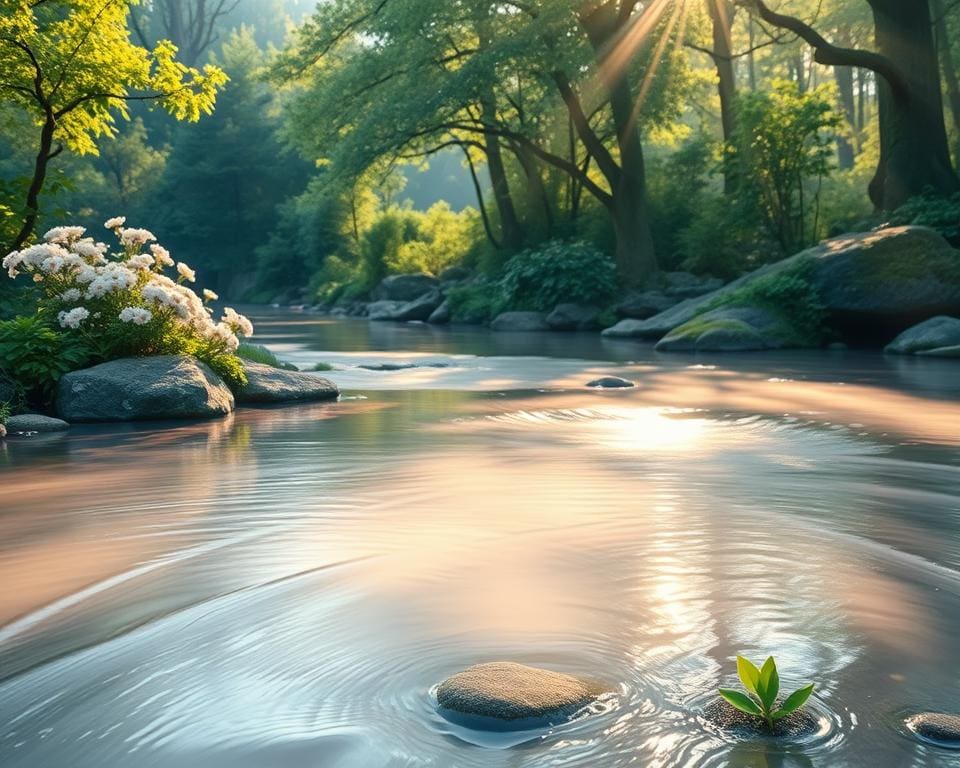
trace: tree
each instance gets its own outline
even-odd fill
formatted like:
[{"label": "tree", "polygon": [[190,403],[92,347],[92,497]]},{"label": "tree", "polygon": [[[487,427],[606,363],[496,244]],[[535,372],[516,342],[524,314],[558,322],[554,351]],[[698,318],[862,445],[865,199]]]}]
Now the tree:
[{"label": "tree", "polygon": [[241,0],[153,0],[148,7],[139,12],[133,11],[130,21],[143,47],[150,47],[148,40],[150,26],[154,26],[159,30],[161,38],[170,40],[178,46],[181,60],[189,66],[194,66],[218,38],[219,26],[227,15],[237,8]]},{"label": "tree", "polygon": [[16,250],[31,237],[40,212],[39,200],[51,161],[66,148],[75,152],[97,154],[96,137],[114,135],[116,117],[129,118],[128,103],[134,101],[154,101],[179,120],[197,121],[202,113],[212,113],[217,91],[227,79],[219,68],[208,66],[201,71],[184,66],[175,59],[176,49],[170,42],[160,41],[152,52],[131,43],[127,26],[129,6],[128,0],[45,0],[31,3],[26,0],[0,0],[0,99],[29,114],[38,126],[36,161],[25,197],[22,224],[11,246]]},{"label": "tree", "polygon": [[[617,263],[624,281],[641,284],[652,276],[657,265],[651,236],[641,135],[646,126],[679,110],[678,90],[670,86],[682,79],[684,63],[672,43],[681,32],[686,4],[663,0],[650,4],[653,12],[630,0],[579,3],[572,14],[569,3],[556,0],[528,3],[425,3],[414,0],[343,0],[319,6],[314,17],[305,24],[278,74],[304,88],[292,111],[292,136],[307,156],[325,159],[334,167],[356,174],[378,157],[410,157],[457,144],[483,153],[491,173],[502,239],[516,230],[509,211],[518,207],[507,178],[504,148],[522,171],[514,176],[530,184],[529,200],[543,200],[541,166],[548,166],[574,180],[603,207],[616,234]],[[575,129],[573,150],[557,139],[557,108]]]},{"label": "tree", "polygon": [[879,93],[880,158],[876,172],[869,186],[870,197],[878,210],[891,210],[927,190],[947,196],[960,189],[960,180],[952,167],[945,129],[939,72],[928,0],[906,3],[901,0],[868,0],[873,16],[877,52],[832,45],[811,26],[798,18],[774,12],[761,0],[747,0],[765,22],[793,32],[813,47],[816,61],[825,65],[863,67],[877,73]]}]

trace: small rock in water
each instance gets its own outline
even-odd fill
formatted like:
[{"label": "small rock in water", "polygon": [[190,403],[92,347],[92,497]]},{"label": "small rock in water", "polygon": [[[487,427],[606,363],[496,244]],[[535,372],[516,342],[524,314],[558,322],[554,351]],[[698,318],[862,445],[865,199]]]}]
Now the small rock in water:
[{"label": "small rock in water", "polygon": [[38,414],[22,414],[7,418],[6,427],[12,433],[46,433],[63,431],[69,429],[69,424],[63,420]]},{"label": "small rock in water", "polygon": [[410,369],[417,367],[414,363],[383,363],[381,364],[362,364],[358,366],[360,368],[373,371],[396,371]]},{"label": "small rock in water", "polygon": [[774,722],[773,729],[769,728],[761,718],[740,711],[722,699],[718,698],[709,703],[704,709],[703,717],[714,725],[724,730],[738,732],[751,735],[765,735],[781,738],[796,739],[816,733],[820,727],[818,719],[809,709],[802,709]]},{"label": "small rock in water", "polygon": [[492,662],[473,666],[448,678],[437,688],[437,701],[444,716],[455,723],[482,730],[524,730],[562,722],[609,690],[596,682],[549,670],[531,667],[511,662]]},{"label": "small rock in water", "polygon": [[960,715],[929,712],[924,712],[907,718],[906,723],[908,729],[922,738],[933,741],[942,746],[960,749]]},{"label": "small rock in water", "polygon": [[629,380],[623,378],[611,376],[606,376],[588,382],[586,386],[594,388],[627,388],[634,387],[635,383]]}]

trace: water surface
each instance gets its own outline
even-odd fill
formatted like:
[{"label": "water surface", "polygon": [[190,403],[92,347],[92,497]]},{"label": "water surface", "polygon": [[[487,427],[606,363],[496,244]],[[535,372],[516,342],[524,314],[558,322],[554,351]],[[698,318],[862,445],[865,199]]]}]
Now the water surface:
[{"label": "water surface", "polygon": [[[960,766],[960,754],[916,743],[899,726],[902,715],[921,709],[960,711],[956,650],[960,629],[960,383],[955,363],[854,352],[815,352],[699,357],[657,355],[646,345],[583,334],[493,334],[483,330],[336,321],[304,314],[259,312],[259,339],[302,367],[328,362],[345,395],[339,403],[247,409],[215,422],[76,427],[64,436],[22,438],[0,443],[0,764],[7,768],[93,768],[493,766]],[[595,677],[618,690],[604,710],[511,748],[478,745],[434,714],[431,686],[468,664],[504,658]],[[731,684],[737,652],[758,659],[775,652],[786,687],[816,680],[820,734],[788,747],[725,736],[699,716],[717,686]],[[582,385],[603,374],[625,375],[639,383],[634,390],[592,391]],[[398,370],[368,370],[383,363],[417,366]]]}]

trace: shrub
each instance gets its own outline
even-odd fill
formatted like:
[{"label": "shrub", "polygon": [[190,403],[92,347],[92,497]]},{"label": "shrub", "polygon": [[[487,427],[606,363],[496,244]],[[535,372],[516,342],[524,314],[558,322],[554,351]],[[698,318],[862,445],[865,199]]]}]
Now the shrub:
[{"label": "shrub", "polygon": [[28,395],[46,402],[52,398],[54,387],[63,374],[84,366],[92,358],[92,351],[78,335],[63,332],[54,328],[40,312],[32,316],[22,316],[6,321],[0,321],[0,359],[3,369]]},{"label": "shrub", "polygon": [[483,323],[489,321],[506,308],[500,285],[493,282],[485,282],[458,286],[451,288],[447,295],[450,310],[450,314],[452,322],[475,323]]},{"label": "shrub", "polygon": [[896,226],[909,224],[927,226],[938,231],[956,246],[960,246],[960,193],[947,197],[929,193],[912,198],[890,214],[889,223]]},{"label": "shrub", "polygon": [[299,370],[295,365],[281,360],[271,351],[266,347],[260,344],[242,343],[237,347],[236,355],[243,360],[266,365],[275,368],[286,370]]},{"label": "shrub", "polygon": [[[11,279],[22,273],[31,276],[38,290],[35,319],[18,317],[14,323],[37,323],[32,328],[34,348],[26,349],[22,343],[11,342],[34,362],[24,370],[38,388],[48,391],[62,373],[84,365],[123,357],[182,353],[199,358],[234,386],[245,384],[242,363],[235,353],[239,344],[238,335],[249,336],[253,331],[250,321],[227,307],[218,323],[213,320],[212,311],[205,303],[218,297],[206,289],[202,299],[184,283],[196,281],[194,273],[184,262],[176,263],[148,230],[123,228],[124,219],[119,217],[106,222],[107,228],[113,230],[120,244],[119,252],[109,253],[106,245],[84,236],[83,227],[56,227],[45,234],[43,242],[9,254],[2,262]],[[178,277],[174,280],[163,273],[175,264]],[[144,246],[152,242],[148,253],[141,252]]]},{"label": "shrub", "polygon": [[503,303],[511,309],[549,311],[562,302],[602,305],[615,294],[617,288],[615,264],[608,256],[584,243],[574,242],[550,241],[537,249],[520,252],[507,262],[501,284]]}]

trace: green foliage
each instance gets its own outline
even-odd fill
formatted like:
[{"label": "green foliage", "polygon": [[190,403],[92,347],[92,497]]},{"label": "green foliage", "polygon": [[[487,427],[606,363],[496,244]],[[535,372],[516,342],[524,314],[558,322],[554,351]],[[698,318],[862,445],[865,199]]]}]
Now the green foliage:
[{"label": "green foliage", "polygon": [[92,358],[92,351],[79,335],[54,328],[44,313],[39,312],[31,316],[23,316],[0,322],[0,366],[5,373],[32,398],[36,398],[45,403],[51,401],[57,382],[63,374],[84,366]]},{"label": "green foliage", "polygon": [[0,402],[0,424],[5,424],[10,417],[12,413],[10,404],[7,402]]},{"label": "green foliage", "polygon": [[312,371],[317,372],[324,372],[333,370],[333,366],[329,364],[321,362],[317,362],[311,369]]},{"label": "green foliage", "polygon": [[949,197],[928,194],[912,198],[890,214],[889,223],[896,226],[912,224],[926,226],[937,230],[956,245],[960,245],[960,192]]},{"label": "green foliage", "polygon": [[823,88],[802,92],[795,82],[775,80],[772,90],[747,92],[739,98],[736,133],[726,158],[728,172],[737,182],[737,203],[757,209],[770,236],[787,255],[817,240],[821,180],[831,171],[835,131],[841,122],[834,110],[830,93]]},{"label": "green foliage", "polygon": [[766,309],[781,320],[784,339],[797,346],[817,346],[824,335],[825,308],[818,293],[810,278],[814,265],[813,261],[806,257],[800,257],[790,266],[759,277],[734,290],[726,292],[706,305],[702,312],[724,307],[756,307]]},{"label": "green foliage", "polygon": [[728,279],[734,278],[743,272],[761,265],[770,259],[770,254],[779,254],[778,248],[767,241],[756,217],[755,210],[737,204],[724,195],[701,198],[699,209],[688,225],[677,234],[678,247],[683,256],[682,267],[696,273],[705,273]]},{"label": "green foliage", "polygon": [[774,722],[786,717],[804,706],[815,688],[813,683],[799,689],[788,696],[779,707],[775,705],[780,687],[779,674],[773,657],[768,657],[760,669],[751,662],[738,654],[737,659],[738,675],[746,693],[731,689],[719,689],[719,694],[730,704],[739,710],[751,715],[762,718],[768,727],[772,729]]},{"label": "green foliage", "polygon": [[447,294],[452,321],[466,323],[484,323],[490,320],[505,309],[505,301],[499,284],[492,282],[479,282],[454,287]]},{"label": "green foliage", "polygon": [[274,368],[286,370],[298,370],[298,368],[290,363],[281,360],[271,351],[266,347],[262,345],[242,342],[236,351],[236,355],[241,359],[270,366]]},{"label": "green foliage", "polygon": [[511,309],[549,311],[561,302],[602,305],[617,292],[616,268],[608,256],[582,242],[551,241],[536,249],[519,253],[507,262],[501,284],[504,303]]}]

